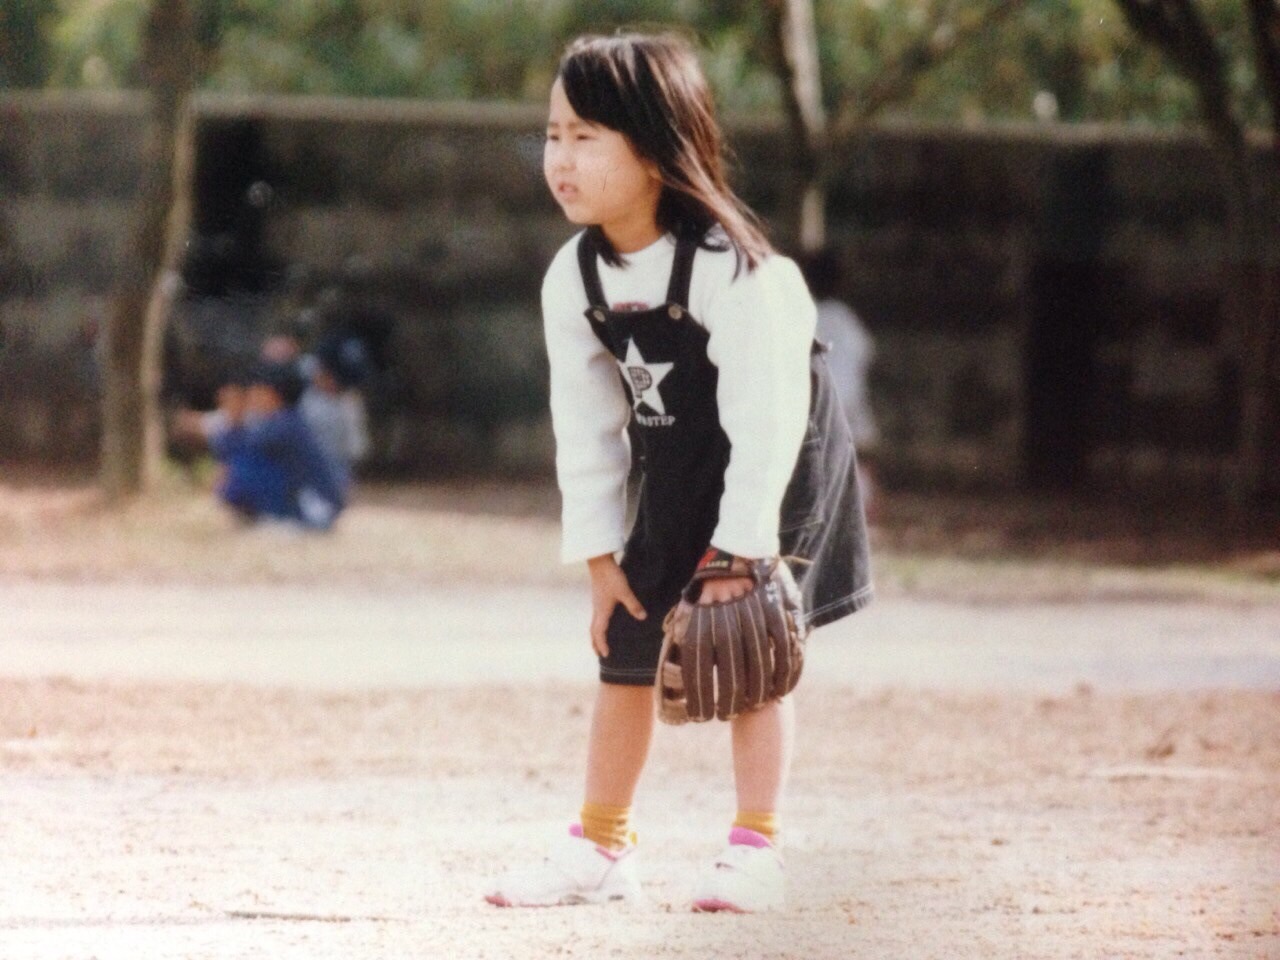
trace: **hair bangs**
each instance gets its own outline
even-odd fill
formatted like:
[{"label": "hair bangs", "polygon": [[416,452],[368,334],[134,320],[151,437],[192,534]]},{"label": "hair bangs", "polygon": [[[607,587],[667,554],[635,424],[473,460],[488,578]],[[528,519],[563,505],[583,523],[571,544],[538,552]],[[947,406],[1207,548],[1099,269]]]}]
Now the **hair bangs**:
[{"label": "hair bangs", "polygon": [[577,115],[584,120],[621,132],[629,137],[632,124],[630,105],[637,100],[637,92],[634,77],[634,57],[629,49],[610,50],[609,38],[584,38],[572,46],[566,53],[560,65],[559,76],[567,99]]}]

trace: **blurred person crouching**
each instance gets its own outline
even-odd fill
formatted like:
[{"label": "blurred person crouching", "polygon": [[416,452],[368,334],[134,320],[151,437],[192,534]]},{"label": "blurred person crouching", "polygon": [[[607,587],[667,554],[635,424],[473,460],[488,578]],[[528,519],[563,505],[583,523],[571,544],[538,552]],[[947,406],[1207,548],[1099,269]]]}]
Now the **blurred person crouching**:
[{"label": "blurred person crouching", "polygon": [[307,384],[296,364],[265,361],[256,364],[246,376],[232,380],[218,390],[217,409],[206,413],[187,411],[180,413],[176,424],[180,432],[202,437],[222,470],[215,489],[220,499],[246,522],[270,521],[289,524],[305,530],[328,531],[346,505],[347,485],[342,473],[323,451],[297,406]]}]

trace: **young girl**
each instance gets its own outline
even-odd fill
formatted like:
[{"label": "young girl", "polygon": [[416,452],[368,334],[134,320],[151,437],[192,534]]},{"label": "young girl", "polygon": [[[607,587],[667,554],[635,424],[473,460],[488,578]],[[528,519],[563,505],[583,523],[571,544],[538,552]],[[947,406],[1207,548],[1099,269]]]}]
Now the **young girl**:
[{"label": "young girl", "polygon": [[[677,36],[631,35],[580,38],[566,50],[551,92],[543,167],[548,186],[569,220],[586,228],[559,251],[545,277],[542,302],[551,373],[551,406],[563,507],[562,560],[587,563],[592,589],[591,643],[601,663],[599,687],[589,737],[585,794],[579,820],[543,862],[505,875],[487,899],[501,906],[537,906],[634,898],[637,893],[630,806],[648,751],[655,721],[654,684],[664,617],[701,563],[722,556],[794,558],[809,624],[819,626],[859,609],[871,598],[865,531],[849,435],[814,338],[815,306],[794,263],[772,251],[756,220],[725,183],[721,139],[705,80],[691,48]],[[692,896],[695,910],[755,911],[782,906],[784,895],[778,812],[792,750],[794,709],[788,697],[730,721],[738,811],[725,849],[704,871]],[[633,529],[625,531],[626,486],[631,463],[628,423],[637,437],[643,480]],[[722,602],[747,592],[750,579],[708,580],[700,602]]]}]

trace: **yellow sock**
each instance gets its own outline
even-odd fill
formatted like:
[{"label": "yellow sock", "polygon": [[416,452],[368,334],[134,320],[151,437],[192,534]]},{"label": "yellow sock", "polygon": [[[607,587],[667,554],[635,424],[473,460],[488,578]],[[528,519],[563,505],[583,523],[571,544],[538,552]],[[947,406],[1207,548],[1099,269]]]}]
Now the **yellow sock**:
[{"label": "yellow sock", "polygon": [[780,829],[779,818],[776,812],[770,811],[738,811],[733,826],[740,827],[753,831],[763,836],[771,843],[775,843]]},{"label": "yellow sock", "polygon": [[635,841],[629,829],[631,808],[596,804],[586,801],[581,808],[580,821],[584,837],[601,846],[611,850],[618,850]]}]

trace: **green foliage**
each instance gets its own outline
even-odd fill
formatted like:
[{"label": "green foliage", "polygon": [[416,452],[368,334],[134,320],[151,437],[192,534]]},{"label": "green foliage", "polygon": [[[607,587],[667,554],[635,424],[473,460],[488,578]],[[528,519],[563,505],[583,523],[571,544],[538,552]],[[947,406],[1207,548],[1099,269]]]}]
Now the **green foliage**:
[{"label": "green foliage", "polygon": [[94,2],[79,0],[61,0],[58,4],[60,14],[52,31],[54,58],[51,71],[52,82],[59,86],[110,89],[137,84],[141,34],[148,8],[147,0],[98,0]]},{"label": "green foliage", "polygon": [[556,6],[531,0],[417,3],[369,0],[294,0],[286,5],[267,0],[217,0],[219,11],[205,20],[205,44],[210,53],[206,84],[211,89],[287,93],[470,98],[520,96],[531,63],[543,53],[538,44],[546,36],[548,12]]},{"label": "green foliage", "polygon": [[[1065,121],[1122,121],[1172,125],[1194,122],[1197,108],[1194,92],[1169,67],[1159,52],[1142,43],[1128,28],[1113,0],[1025,0],[1013,14],[988,26],[920,78],[899,112],[915,117],[940,120],[1027,119],[1055,116]],[[819,4],[823,22],[820,34],[830,97],[838,99],[869,88],[886,63],[894,63],[930,23],[928,10],[946,9],[938,19],[940,32],[968,30],[995,7],[995,0],[877,0],[830,0]],[[1250,118],[1261,123],[1265,115],[1252,73],[1250,40],[1239,0],[1200,0],[1232,68],[1237,92]]]},{"label": "green foliage", "polygon": [[[779,90],[764,55],[762,4],[717,0],[194,0],[204,88],[223,91],[411,97],[541,100],[545,96],[559,51],[570,38],[582,32],[610,32],[622,26],[672,27],[696,33],[702,44],[706,69],[725,109],[757,112],[779,106]],[[1192,123],[1196,116],[1195,95],[1160,56],[1130,32],[1112,0],[1021,0],[1007,16],[991,17],[1007,0],[815,0],[828,103],[854,101],[895,78],[895,67],[954,36],[963,40],[926,70],[906,70],[889,104],[890,113],[924,119],[967,121],[1055,116],[1068,121],[1140,121],[1163,125]],[[0,0],[0,86],[122,87],[135,84],[139,29],[147,0]],[[1252,124],[1264,123],[1267,115],[1256,82],[1246,17],[1241,0],[1199,0],[1227,59],[1242,113]]]}]

